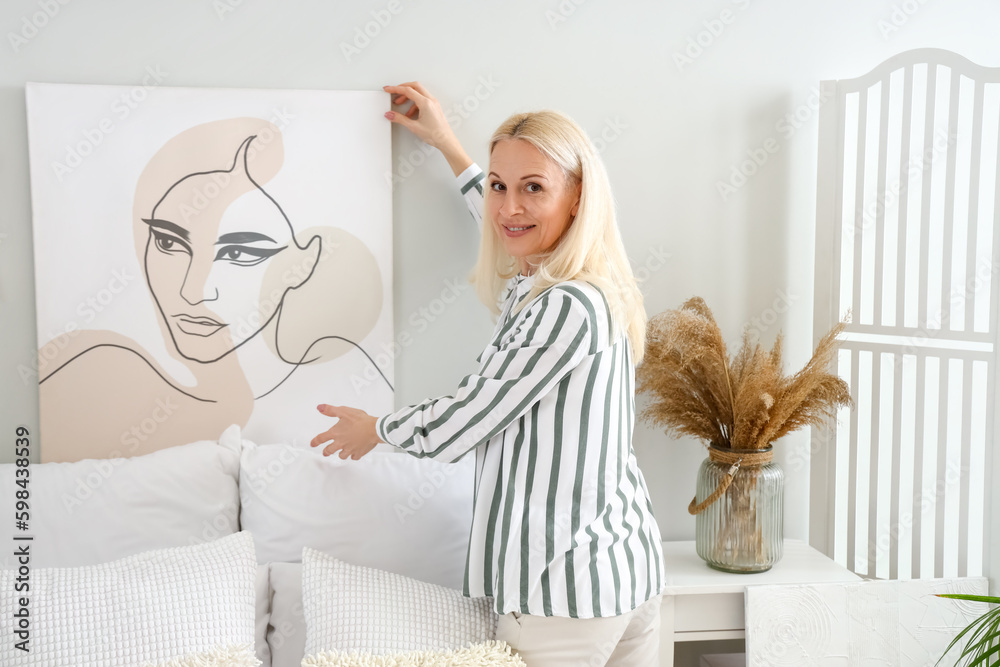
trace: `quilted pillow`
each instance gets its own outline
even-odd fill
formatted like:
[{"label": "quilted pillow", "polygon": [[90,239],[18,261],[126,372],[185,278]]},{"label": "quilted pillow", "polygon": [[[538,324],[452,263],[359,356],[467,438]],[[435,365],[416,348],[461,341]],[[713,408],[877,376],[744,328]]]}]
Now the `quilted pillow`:
[{"label": "quilted pillow", "polygon": [[459,591],[382,570],[353,565],[305,546],[302,553],[302,585],[306,630],[305,655],[312,655],[333,650],[342,652],[361,651],[378,655],[400,651],[456,649],[495,638],[498,617],[493,610],[493,599],[489,597],[468,598]]},{"label": "quilted pillow", "polygon": [[[30,568],[27,591],[14,589],[18,570],[0,570],[0,638],[0,664],[33,667],[75,666],[114,667],[162,662],[214,651],[234,651],[242,658],[236,665],[260,665],[254,655],[255,591],[256,563],[252,535],[245,530],[204,544],[149,551],[103,564],[73,568]],[[30,603],[26,607],[21,604],[26,596]],[[19,641],[30,651],[20,650]]]},{"label": "quilted pillow", "polygon": [[526,667],[525,662],[516,654],[511,654],[511,647],[502,641],[489,640],[485,642],[471,645],[467,648],[441,651],[416,651],[390,654],[379,656],[355,652],[347,654],[334,651],[305,657],[301,664],[304,667]]}]

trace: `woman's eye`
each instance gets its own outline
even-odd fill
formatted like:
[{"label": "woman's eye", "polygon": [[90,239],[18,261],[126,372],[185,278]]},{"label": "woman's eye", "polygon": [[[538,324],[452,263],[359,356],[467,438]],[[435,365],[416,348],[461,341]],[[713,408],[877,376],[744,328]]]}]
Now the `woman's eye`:
[{"label": "woman's eye", "polygon": [[505,187],[502,183],[494,181],[495,182],[491,182],[490,187],[493,190],[497,192],[504,191]]},{"label": "woman's eye", "polygon": [[537,193],[541,191],[542,189],[540,185],[536,183],[528,183],[526,186],[529,192]]},{"label": "woman's eye", "polygon": [[279,252],[287,247],[269,249],[230,245],[231,246],[224,246],[217,251],[215,261],[223,260],[239,266],[253,266],[261,262]]},{"label": "woman's eye", "polygon": [[157,248],[164,253],[172,254],[181,253],[190,254],[190,249],[180,240],[172,236],[154,231],[154,241]]}]

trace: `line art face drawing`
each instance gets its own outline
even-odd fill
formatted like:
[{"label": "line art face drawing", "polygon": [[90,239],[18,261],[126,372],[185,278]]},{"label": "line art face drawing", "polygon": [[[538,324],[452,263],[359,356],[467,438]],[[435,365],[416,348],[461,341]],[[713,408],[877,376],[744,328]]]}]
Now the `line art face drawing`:
[{"label": "line art face drawing", "polygon": [[[306,444],[324,422],[314,405],[340,401],[378,412],[392,411],[392,359],[380,351],[391,348],[391,192],[384,176],[389,166],[388,129],[377,124],[383,96],[373,93],[161,89],[145,111],[104,138],[107,144],[68,174],[51,159],[65,149],[52,134],[87,117],[73,111],[95,107],[109,86],[28,84],[39,347],[37,374],[40,396],[42,461],[132,456],[198,440],[215,440],[229,424],[239,423],[247,440]],[[254,106],[274,95],[290,100],[297,112],[282,111],[285,128],[263,117],[225,112]],[[182,104],[199,122],[173,116]],[[74,283],[72,299],[52,290]],[[97,252],[73,252],[74,238]],[[203,102],[201,113],[190,112],[191,99]]]}]

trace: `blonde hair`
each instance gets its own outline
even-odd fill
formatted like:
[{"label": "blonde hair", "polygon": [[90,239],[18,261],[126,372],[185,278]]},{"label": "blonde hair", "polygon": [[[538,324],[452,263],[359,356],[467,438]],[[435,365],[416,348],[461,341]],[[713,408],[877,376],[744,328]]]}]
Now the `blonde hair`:
[{"label": "blonde hair", "polygon": [[[494,132],[489,144],[490,155],[499,141],[515,139],[527,141],[560,167],[566,178],[566,187],[582,186],[577,214],[558,241],[542,255],[539,265],[535,267],[532,289],[514,311],[517,312],[544,290],[559,282],[577,280],[589,282],[602,292],[610,307],[615,339],[625,333],[631,346],[635,365],[641,362],[645,349],[646,317],[642,297],[626,253],[616,219],[615,204],[606,170],[589,137],[572,119],[556,111],[545,110],[512,115]],[[479,256],[471,277],[480,299],[496,314],[500,313],[500,298],[507,281],[519,271],[518,259],[508,254],[489,213],[489,206],[485,206]]]}]

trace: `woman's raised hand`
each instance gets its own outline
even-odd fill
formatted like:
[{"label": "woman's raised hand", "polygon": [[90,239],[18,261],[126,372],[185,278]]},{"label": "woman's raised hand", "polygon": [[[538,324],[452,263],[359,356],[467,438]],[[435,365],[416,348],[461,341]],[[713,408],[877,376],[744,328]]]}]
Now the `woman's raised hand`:
[{"label": "woman's raised hand", "polygon": [[381,441],[377,433],[376,426],[377,418],[368,414],[362,410],[350,407],[321,404],[317,409],[324,415],[339,419],[331,428],[315,437],[309,444],[314,447],[330,442],[321,452],[328,457],[339,450],[341,459],[358,460],[373,449]]},{"label": "woman's raised hand", "polygon": [[389,111],[384,116],[392,122],[401,125],[409,130],[422,141],[440,150],[457,176],[473,163],[466,153],[451,127],[439,102],[419,82],[415,81],[393,86],[383,86],[384,90],[392,95],[392,104],[401,105],[409,101],[413,103],[405,112]]}]

